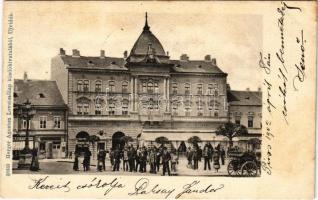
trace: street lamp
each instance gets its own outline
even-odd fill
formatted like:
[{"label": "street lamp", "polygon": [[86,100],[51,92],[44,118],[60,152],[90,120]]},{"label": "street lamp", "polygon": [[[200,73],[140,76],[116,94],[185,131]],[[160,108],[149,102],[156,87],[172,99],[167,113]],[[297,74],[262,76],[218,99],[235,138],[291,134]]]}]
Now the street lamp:
[{"label": "street lamp", "polygon": [[27,101],[21,105],[20,106],[18,112],[18,117],[21,119],[25,119],[26,121],[25,141],[25,146],[23,150],[21,150],[19,157],[19,159],[18,168],[29,168],[31,164],[31,160],[32,156],[31,154],[31,150],[29,146],[29,131],[30,127],[29,126],[29,122],[35,114],[36,111],[32,108],[31,102],[30,102],[28,98]]}]

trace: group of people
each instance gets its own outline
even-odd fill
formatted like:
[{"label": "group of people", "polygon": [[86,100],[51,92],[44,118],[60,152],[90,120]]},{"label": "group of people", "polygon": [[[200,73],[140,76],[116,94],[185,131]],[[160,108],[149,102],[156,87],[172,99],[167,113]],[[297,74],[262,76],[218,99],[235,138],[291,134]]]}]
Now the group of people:
[{"label": "group of people", "polygon": [[[174,153],[169,152],[167,148],[163,146],[159,147],[160,148],[154,147],[138,147],[136,148],[131,145],[123,148],[122,150],[119,146],[114,149],[111,148],[108,153],[111,167],[112,171],[119,171],[121,164],[124,171],[135,172],[139,172],[143,173],[147,172],[147,164],[149,164],[149,172],[155,174],[160,171],[160,167],[162,164],[162,175],[168,174],[169,176],[174,172],[176,172],[176,166],[178,162],[178,156]],[[97,154],[97,171],[106,171],[106,158],[107,152],[104,150],[99,150]],[[84,156],[83,165],[84,171],[90,170],[90,161],[91,153],[88,149],[84,151]],[[75,156],[73,168],[75,171],[79,171],[79,152],[74,153]]]},{"label": "group of people", "polygon": [[213,147],[210,143],[206,143],[202,150],[197,144],[192,147],[194,148],[188,147],[186,155],[187,157],[188,163],[188,167],[198,171],[199,165],[198,163],[202,161],[202,157],[204,160],[204,170],[208,170],[207,169],[211,170],[211,165],[213,162],[213,166],[217,173],[220,168],[220,159],[223,166],[225,163],[225,156],[226,154],[224,149],[219,143],[214,149]]},{"label": "group of people", "polygon": [[[108,151],[100,149],[97,154],[97,161],[96,165],[97,171],[106,171],[106,156],[108,154],[112,171],[118,171],[121,169],[124,171],[135,172],[139,172],[143,173],[147,172],[155,174],[160,172],[160,167],[162,167],[162,175],[168,174],[169,176],[177,171],[177,165],[179,162],[179,155],[176,151],[174,152],[169,151],[163,144],[159,147],[141,147],[137,146],[136,148],[132,145],[128,145],[123,148],[118,147],[112,148]],[[225,163],[225,149],[218,144],[214,149],[211,144],[208,143],[202,148],[195,144],[187,149],[186,154],[187,162],[187,167],[197,171],[200,163],[204,158],[204,170],[211,170],[211,166],[212,164],[217,173],[220,168],[220,162],[223,166]],[[90,171],[91,159],[92,154],[88,148],[84,152],[83,167],[84,171]],[[75,171],[79,171],[79,158],[80,154],[76,150],[73,168]]]}]

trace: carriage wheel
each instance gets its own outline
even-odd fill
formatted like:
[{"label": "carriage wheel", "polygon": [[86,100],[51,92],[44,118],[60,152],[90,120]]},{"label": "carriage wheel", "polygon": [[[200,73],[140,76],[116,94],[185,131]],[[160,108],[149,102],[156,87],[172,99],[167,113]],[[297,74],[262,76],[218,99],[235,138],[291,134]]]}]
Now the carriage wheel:
[{"label": "carriage wheel", "polygon": [[228,169],[228,174],[231,176],[237,176],[241,175],[241,169],[240,171],[239,161],[237,160],[233,160],[228,164],[227,171]]},{"label": "carriage wheel", "polygon": [[257,166],[255,162],[251,161],[246,161],[248,162],[245,162],[242,166],[241,172],[242,176],[253,177],[257,176],[258,167]]}]

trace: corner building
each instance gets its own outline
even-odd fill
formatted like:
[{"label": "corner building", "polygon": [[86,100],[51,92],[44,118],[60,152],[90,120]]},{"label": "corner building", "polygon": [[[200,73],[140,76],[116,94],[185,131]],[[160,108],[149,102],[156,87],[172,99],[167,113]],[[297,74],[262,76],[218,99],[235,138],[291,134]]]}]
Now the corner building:
[{"label": "corner building", "polygon": [[[74,152],[75,148],[90,148],[95,152],[98,148],[107,149],[124,144],[119,138],[125,135],[133,138],[133,144],[147,145],[157,145],[155,139],[162,136],[170,140],[169,148],[174,148],[184,151],[189,144],[187,140],[192,136],[198,136],[203,142],[220,143],[226,143],[227,139],[222,136],[217,136],[214,132],[219,125],[228,121],[227,76],[217,65],[216,59],[208,55],[201,60],[190,60],[186,54],[182,55],[179,60],[171,60],[161,43],[151,31],[146,18],[142,32],[129,53],[125,51],[122,58],[109,57],[105,55],[105,51],[101,50],[100,55],[96,57],[81,56],[79,51],[74,49],[71,55],[67,55],[64,49],[60,49],[60,53],[52,59],[51,65],[52,79],[56,81],[69,110],[68,119],[68,150]],[[98,136],[98,141],[91,143],[88,138],[93,135]]]}]

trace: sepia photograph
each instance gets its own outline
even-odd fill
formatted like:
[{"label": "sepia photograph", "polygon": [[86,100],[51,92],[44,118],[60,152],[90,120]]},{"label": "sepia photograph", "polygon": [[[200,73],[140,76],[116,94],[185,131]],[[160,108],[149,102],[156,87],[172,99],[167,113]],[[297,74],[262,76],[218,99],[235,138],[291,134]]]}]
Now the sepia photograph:
[{"label": "sepia photograph", "polygon": [[[73,42],[71,37],[55,37],[54,42],[37,44],[46,50],[28,58],[24,63],[39,65],[35,68],[22,70],[18,65],[19,71],[14,81],[14,99],[13,162],[12,169],[14,174],[85,174],[89,173],[104,174],[166,176],[210,176],[257,177],[261,176],[262,102],[261,76],[250,76],[260,71],[255,66],[259,58],[258,52],[262,47],[262,18],[258,16],[242,16],[226,15],[222,16],[206,15],[193,16],[189,15],[154,13],[145,11],[125,14],[107,13],[113,17],[105,19],[106,32],[98,26],[82,27],[72,35],[80,35],[83,40]],[[239,38],[233,32],[237,29],[259,29]],[[37,46],[32,44],[27,50],[37,52],[42,50]],[[223,24],[223,27],[212,27],[219,30],[212,30],[209,23]],[[117,19],[115,26],[110,23],[113,19]],[[64,29],[57,34],[68,34]],[[76,46],[84,46],[83,52]],[[66,17],[67,24],[73,19]],[[184,34],[188,30],[192,30],[191,34]],[[97,17],[105,18],[102,13]],[[53,48],[60,44],[60,48]],[[94,55],[88,54],[95,51]],[[227,31],[231,32],[223,35]]]},{"label": "sepia photograph", "polygon": [[4,1],[3,28],[3,43],[2,98],[0,154],[0,196],[8,198],[49,198],[155,199],[313,199],[315,182],[316,84],[316,33],[317,3],[311,1],[19,1]]}]

